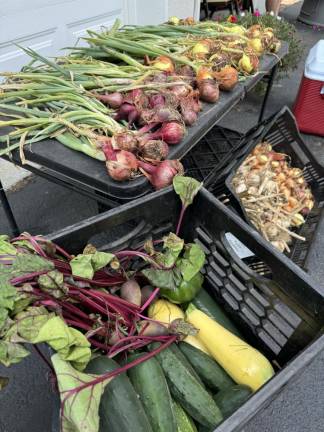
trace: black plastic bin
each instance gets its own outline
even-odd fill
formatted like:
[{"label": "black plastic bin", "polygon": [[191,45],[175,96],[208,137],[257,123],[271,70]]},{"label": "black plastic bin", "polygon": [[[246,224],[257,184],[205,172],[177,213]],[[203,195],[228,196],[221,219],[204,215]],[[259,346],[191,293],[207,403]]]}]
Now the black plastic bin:
[{"label": "black plastic bin", "polygon": [[[278,394],[287,383],[299,374],[324,346],[324,336],[318,338],[324,322],[324,292],[319,289],[309,276],[284,255],[276,251],[252,228],[203,188],[198,194],[185,216],[181,235],[187,241],[195,241],[200,243],[206,252],[205,279],[205,286],[238,326],[248,341],[267,355],[278,371],[271,381],[251,397],[240,409],[217,428],[217,432],[228,432],[240,429]],[[106,212],[64,229],[48,237],[74,254],[80,251],[89,241],[101,249],[114,250],[124,247],[134,248],[150,237],[157,239],[175,228],[180,208],[180,200],[170,187]]]},{"label": "black plastic bin", "polygon": [[238,197],[231,185],[233,177],[240,165],[257,144],[263,141],[269,142],[273,147],[275,151],[281,152],[289,155],[291,159],[291,165],[302,169],[305,178],[312,191],[315,199],[315,203],[314,207],[306,219],[306,223],[301,226],[296,232],[300,235],[305,237],[306,241],[295,239],[294,238],[290,246],[290,252],[286,254],[298,265],[307,270],[307,258],[312,247],[312,243],[323,214],[324,198],[324,167],[319,164],[303,140],[299,132],[294,116],[288,108],[284,107],[282,110],[259,126],[258,133],[251,137],[247,136],[242,142],[241,147],[237,152],[233,152],[231,162],[220,170],[211,172],[206,181],[206,186],[211,192],[243,217],[246,222],[250,223]]}]

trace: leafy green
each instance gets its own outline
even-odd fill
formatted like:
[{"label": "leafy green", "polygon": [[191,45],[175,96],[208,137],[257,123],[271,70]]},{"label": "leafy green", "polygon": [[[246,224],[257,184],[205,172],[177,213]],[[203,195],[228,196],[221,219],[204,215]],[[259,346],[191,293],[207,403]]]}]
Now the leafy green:
[{"label": "leafy green", "polygon": [[199,245],[193,243],[191,244],[186,244],[184,253],[182,258],[177,261],[177,266],[180,270],[183,278],[186,281],[190,281],[200,270],[203,266],[205,261],[205,254]]},{"label": "leafy green", "polygon": [[50,261],[42,257],[36,255],[24,253],[16,255],[11,265],[7,266],[0,264],[0,278],[5,278],[8,280],[35,272],[51,270],[54,269],[54,264]]},{"label": "leafy green", "polygon": [[53,313],[49,313],[44,307],[30,307],[15,316],[15,321],[6,334],[6,340],[13,342],[26,342],[35,344],[45,342],[51,346],[54,350],[58,352],[63,359],[72,362],[73,366],[80,370],[84,369],[91,357],[90,343],[82,333],[75,329],[70,327],[58,316]]},{"label": "leafy green", "polygon": [[162,270],[151,268],[144,269],[142,272],[149,281],[151,285],[157,287],[166,289],[175,290],[181,283],[182,279],[180,271],[177,267],[170,270]]},{"label": "leafy green", "polygon": [[57,299],[65,295],[68,291],[68,290],[64,283],[64,275],[57,270],[54,270],[49,272],[38,277],[38,283],[41,290],[47,292]]},{"label": "leafy green", "polygon": [[9,241],[9,237],[6,235],[0,235],[0,255],[15,255],[17,254],[17,250],[16,249]]},{"label": "leafy green", "polygon": [[13,364],[19,363],[22,359],[29,355],[29,351],[28,351],[21,345],[20,344],[2,340],[0,340],[0,361],[4,366],[8,367]]},{"label": "leafy green", "polygon": [[95,272],[104,267],[116,256],[110,253],[104,252],[96,251],[93,253],[80,254],[73,258],[70,262],[73,276],[77,276],[89,279],[93,278]]},{"label": "leafy green", "polygon": [[196,180],[194,178],[182,176],[175,176],[173,179],[173,185],[175,192],[179,195],[181,200],[184,207],[188,207],[192,203],[194,198],[197,194],[200,188],[202,187],[203,183],[200,183]]},{"label": "leafy green", "polygon": [[205,255],[200,246],[194,243],[184,245],[184,241],[174,234],[172,232],[164,238],[164,251],[157,255],[156,260],[157,262],[166,266],[167,267],[175,267],[168,269],[157,269],[152,267],[142,270],[142,272],[152,285],[162,289],[175,290],[180,287],[181,283],[191,281],[194,276],[200,271],[205,261]]},{"label": "leafy green", "polygon": [[17,292],[15,287],[11,285],[11,284],[8,280],[6,275],[1,275],[2,269],[4,266],[0,264],[0,308],[13,309],[14,304],[15,300],[17,297]]},{"label": "leafy green", "polygon": [[[74,369],[69,362],[62,360],[60,356],[56,354],[51,357],[52,363],[56,373],[63,409],[61,413],[62,421],[62,432],[99,432],[99,410],[100,400],[105,387],[112,378],[90,386],[78,391],[74,390],[82,385],[92,381],[98,376],[82,373]],[[73,394],[69,394],[70,390],[74,391]]]},{"label": "leafy green", "polygon": [[173,233],[169,233],[169,235],[164,237],[163,240],[163,244],[165,251],[163,254],[159,254],[157,257],[157,261],[167,267],[170,267],[175,264],[176,261],[183,248],[184,244],[184,241]]}]

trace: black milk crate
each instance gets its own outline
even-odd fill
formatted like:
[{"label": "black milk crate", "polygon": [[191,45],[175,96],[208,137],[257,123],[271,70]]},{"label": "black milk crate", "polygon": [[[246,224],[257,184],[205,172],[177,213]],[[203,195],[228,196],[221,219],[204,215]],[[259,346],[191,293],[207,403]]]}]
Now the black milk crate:
[{"label": "black milk crate", "polygon": [[[324,346],[324,336],[318,338],[324,323],[324,292],[320,290],[308,275],[284,255],[275,250],[253,229],[206,190],[202,188],[185,214],[181,235],[186,242],[195,241],[202,246],[206,254],[206,263],[204,269],[205,287],[223,308],[240,329],[247,341],[264,353],[274,365],[277,371],[272,380],[250,398],[241,408],[217,428],[217,432],[228,432],[238,430],[242,427],[274,398],[289,381],[297,376]],[[101,250],[115,251],[121,248],[136,248],[149,238],[157,239],[175,229],[180,209],[180,199],[170,187],[106,212],[64,229],[47,237],[73,253],[79,253],[89,241]]]},{"label": "black milk crate", "polygon": [[206,186],[213,194],[243,217],[246,222],[250,224],[249,219],[241,203],[232,186],[232,180],[238,168],[244,160],[257,144],[263,141],[269,142],[273,147],[275,151],[284,153],[290,156],[291,160],[291,166],[301,168],[304,176],[313,193],[315,199],[315,203],[314,207],[307,217],[305,222],[299,229],[295,230],[296,233],[306,238],[306,242],[293,237],[290,247],[290,252],[285,252],[293,261],[301,267],[307,270],[307,258],[311,249],[313,240],[322,217],[324,202],[324,167],[318,163],[314,156],[310,151],[300,135],[294,116],[288,108],[284,107],[276,115],[259,127],[259,133],[251,139],[247,139],[245,146],[242,146],[243,151],[233,155],[231,163],[218,173],[211,173],[206,182]]}]

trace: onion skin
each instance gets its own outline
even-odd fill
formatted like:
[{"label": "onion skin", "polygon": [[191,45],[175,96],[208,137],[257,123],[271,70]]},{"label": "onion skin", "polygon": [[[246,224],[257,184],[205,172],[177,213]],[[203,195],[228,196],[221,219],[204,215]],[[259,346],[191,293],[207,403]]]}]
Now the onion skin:
[{"label": "onion skin", "polygon": [[219,85],[220,90],[225,91],[230,91],[235,87],[238,82],[238,73],[236,69],[230,66],[226,66],[219,71],[220,72],[216,72],[215,71],[214,76],[217,81]]},{"label": "onion skin", "polygon": [[169,147],[168,146],[164,141],[158,140],[144,140],[140,145],[140,152],[142,157],[147,159],[156,160],[161,161],[159,160],[165,159],[168,155],[169,151]]},{"label": "onion skin", "polygon": [[200,98],[204,101],[210,103],[216,103],[219,98],[219,87],[217,83],[216,83],[214,79],[211,79],[207,78],[209,79],[204,79],[200,81],[198,81],[198,87]]},{"label": "onion skin", "polygon": [[128,151],[134,153],[136,152],[138,147],[138,143],[137,139],[133,134],[125,132],[125,133],[114,134],[114,139],[117,146],[120,150],[123,150]]}]

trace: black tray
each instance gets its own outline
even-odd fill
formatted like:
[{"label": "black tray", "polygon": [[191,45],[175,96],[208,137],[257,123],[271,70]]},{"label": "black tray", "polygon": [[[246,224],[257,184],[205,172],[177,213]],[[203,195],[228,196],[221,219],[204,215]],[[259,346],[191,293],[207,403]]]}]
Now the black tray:
[{"label": "black tray", "polygon": [[[68,182],[77,182],[105,195],[119,203],[126,202],[144,195],[152,190],[146,178],[142,176],[130,181],[122,182],[115,182],[107,175],[105,164],[68,148],[53,139],[37,143],[30,146],[26,145],[24,149],[26,159],[52,171],[51,176],[55,182],[55,172],[66,177]],[[197,122],[188,129],[188,133],[181,143],[175,146],[170,146],[169,159],[182,159],[220,119],[240,101],[262,78],[266,74],[288,53],[287,44],[283,43],[278,55],[264,55],[260,62],[259,73],[238,84],[231,93],[222,92],[219,101],[215,104],[205,104]],[[18,151],[14,151],[10,160],[16,164],[21,165]],[[6,146],[5,142],[1,143],[0,148]],[[29,169],[28,165],[24,168]]]},{"label": "black tray", "polygon": [[249,219],[241,203],[232,186],[232,180],[238,168],[247,156],[258,143],[265,140],[271,144],[275,151],[281,152],[287,154],[291,157],[291,165],[302,169],[305,178],[311,189],[315,199],[315,203],[314,207],[306,219],[306,221],[296,232],[300,235],[305,237],[307,241],[303,241],[293,238],[290,247],[290,252],[286,254],[297,264],[307,270],[307,257],[311,249],[312,244],[317,228],[322,217],[322,211],[324,204],[324,168],[317,161],[303,140],[299,132],[294,116],[288,108],[285,107],[273,117],[265,122],[263,126],[259,129],[257,136],[247,141],[243,151],[240,152],[233,157],[230,165],[223,170],[222,175],[215,179],[213,183],[207,185],[208,189],[218,196],[236,211],[249,223]]},{"label": "black tray", "polygon": [[[317,339],[324,322],[324,292],[313,282],[309,276],[284,255],[275,250],[254,230],[205,189],[201,189],[185,216],[181,235],[187,241],[195,241],[201,244],[206,253],[205,278],[205,286],[231,317],[249,342],[266,354],[269,359],[282,368],[271,381],[249,399],[240,409],[217,428],[217,432],[230,432],[241,428],[278,394],[287,383],[299,374],[324,346],[324,337]],[[149,237],[158,238],[175,228],[180,208],[179,199],[171,188],[154,193],[64,229],[47,237],[66,248],[71,253],[77,253],[89,242],[105,250],[115,250],[122,247],[135,248]],[[235,241],[229,239],[228,233],[236,237]],[[249,250],[244,249],[238,241],[243,243]]]}]

